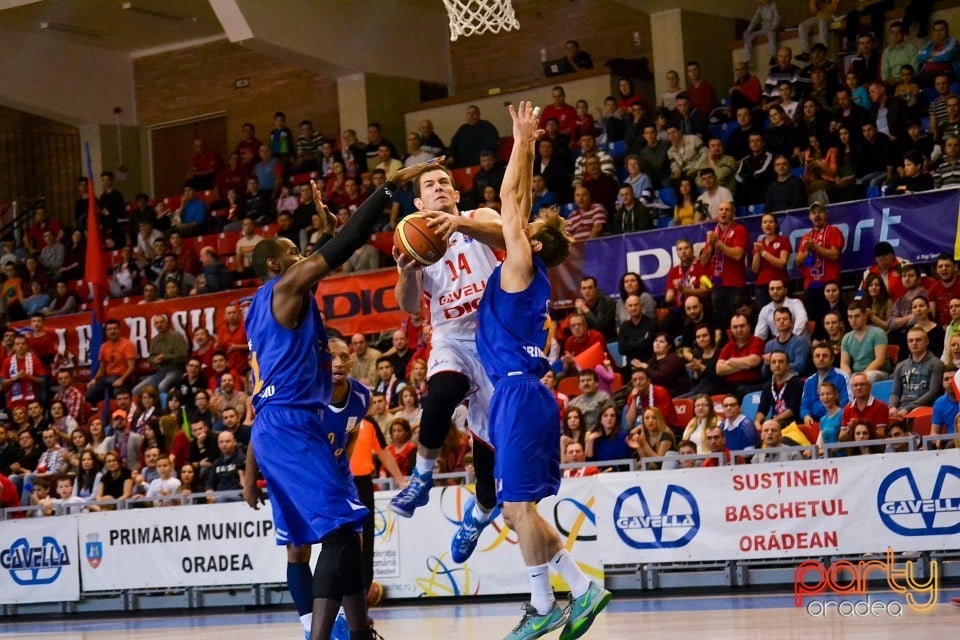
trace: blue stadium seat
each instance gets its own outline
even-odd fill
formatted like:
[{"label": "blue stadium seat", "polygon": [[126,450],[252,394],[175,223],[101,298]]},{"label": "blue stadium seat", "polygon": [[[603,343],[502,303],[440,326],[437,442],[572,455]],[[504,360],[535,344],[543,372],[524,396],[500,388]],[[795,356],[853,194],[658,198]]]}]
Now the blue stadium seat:
[{"label": "blue stadium seat", "polygon": [[658,217],[656,226],[659,228],[667,228],[670,224],[673,218],[671,214],[664,210],[660,217]]},{"label": "blue stadium seat", "polygon": [[725,142],[727,135],[725,131],[725,124],[720,123],[710,125],[710,138],[719,138]]},{"label": "blue stadium seat", "polygon": [[955,82],[951,84],[950,89],[950,93],[955,95],[959,93],[960,93],[960,82]]},{"label": "blue stadium seat", "polygon": [[619,345],[618,341],[612,341],[607,343],[606,347],[611,356],[612,362],[617,366],[623,366],[623,357],[619,349]]},{"label": "blue stadium seat", "polygon": [[889,399],[893,385],[893,380],[884,380],[876,382],[872,386],[872,395],[877,399],[885,403],[887,403]]},{"label": "blue stadium seat", "polygon": [[931,88],[927,89],[922,89],[918,97],[918,102],[920,107],[927,107],[937,98],[939,94],[935,88]]},{"label": "blue stadium seat", "polygon": [[751,214],[746,206],[740,206],[736,208],[736,218],[742,218],[747,217]]},{"label": "blue stadium seat", "polygon": [[745,395],[742,401],[742,412],[749,420],[753,421],[757,414],[760,401],[761,391],[756,391]]},{"label": "blue stadium seat", "polygon": [[929,133],[930,131],[930,117],[920,117],[919,121],[922,131]]},{"label": "blue stadium seat", "polygon": [[607,144],[607,151],[612,156],[615,161],[619,161],[626,155],[627,149],[627,145],[625,141],[615,141]]},{"label": "blue stadium seat", "polygon": [[618,182],[622,184],[626,179],[628,175],[627,169],[623,166],[616,167]]},{"label": "blue stadium seat", "polygon": [[759,215],[763,214],[765,209],[765,205],[761,203],[757,204],[749,205],[746,208],[749,215]]},{"label": "blue stadium seat", "polygon": [[880,197],[882,196],[882,192],[881,187],[877,186],[869,186],[866,191],[866,197],[869,199]]},{"label": "blue stadium seat", "polygon": [[802,167],[793,167],[791,170],[792,175],[797,177],[802,178],[802,177],[804,173],[804,168]]},{"label": "blue stadium seat", "polygon": [[566,219],[577,209],[577,205],[574,203],[567,203],[563,205],[561,212],[562,217]]},{"label": "blue stadium seat", "polygon": [[676,195],[674,189],[670,188],[663,188],[658,191],[659,199],[666,205],[671,208],[676,205]]}]

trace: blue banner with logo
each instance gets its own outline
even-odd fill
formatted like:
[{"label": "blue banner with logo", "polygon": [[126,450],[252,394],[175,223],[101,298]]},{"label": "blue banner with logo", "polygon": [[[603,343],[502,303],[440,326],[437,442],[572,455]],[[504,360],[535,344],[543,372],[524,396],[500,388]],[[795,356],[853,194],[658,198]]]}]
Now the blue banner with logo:
[{"label": "blue banner with logo", "polygon": [[0,604],[78,601],[80,596],[77,515],[43,518],[28,518],[9,520],[0,523]]},{"label": "blue banner with logo", "polygon": [[[891,242],[898,257],[917,263],[931,262],[939,252],[954,254],[960,207],[960,190],[950,189],[914,195],[875,199],[828,206],[828,223],[841,229],[846,242],[841,259],[842,271],[860,271],[874,263],[874,245],[881,241]],[[665,294],[667,272],[678,263],[674,247],[678,240],[686,239],[693,243],[698,256],[707,232],[717,226],[714,222],[590,240],[575,246],[567,263],[558,269],[552,279],[555,304],[563,306],[579,296],[578,287],[581,274],[597,277],[599,288],[612,295],[618,295],[620,278],[626,271],[640,272],[649,292],[656,296]],[[795,251],[800,240],[812,227],[806,209],[777,215],[782,235],[788,236]],[[761,215],[738,219],[747,229],[752,241],[761,235]],[[791,265],[791,272],[795,277],[799,275]],[[745,258],[749,268],[750,252]]]}]

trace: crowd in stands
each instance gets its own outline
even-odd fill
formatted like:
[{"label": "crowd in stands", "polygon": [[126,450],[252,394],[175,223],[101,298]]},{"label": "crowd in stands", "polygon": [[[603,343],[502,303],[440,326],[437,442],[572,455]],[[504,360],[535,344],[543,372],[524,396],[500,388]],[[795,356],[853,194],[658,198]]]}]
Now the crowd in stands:
[{"label": "crowd in stands", "polygon": [[[686,64],[686,87],[674,70],[667,74],[667,91],[656,100],[623,78],[594,116],[584,99],[568,105],[563,86],[555,86],[540,118],[544,131],[534,162],[534,216],[542,206],[562,209],[575,240],[710,221],[706,236],[679,240],[665,297],[651,297],[640,274],[624,273],[617,296],[609,296],[585,273],[572,313],[557,312],[558,330],[548,352],[552,368],[543,381],[557,396],[559,445],[565,462],[582,463],[566,475],[591,475],[611,467],[606,461],[652,459],[651,467],[702,464],[683,455],[720,454],[701,465],[795,459],[812,453],[781,446],[868,441],[831,456],[905,450],[919,434],[955,434],[958,409],[952,378],[960,363],[960,281],[953,256],[941,254],[931,266],[907,264],[886,241],[875,246],[876,263],[864,273],[855,296],[841,290],[840,255],[846,240],[829,218],[830,204],[882,193],[911,193],[960,183],[960,97],[955,93],[960,54],[945,22],[932,24],[933,43],[920,49],[906,42],[907,26],[891,23],[888,47],[879,47],[880,34],[856,34],[857,52],[846,65],[830,59],[825,40],[809,46],[801,68],[783,46],[762,85],[743,62],[723,103],[695,60]],[[240,489],[253,416],[246,340],[239,306],[228,306],[217,327],[197,327],[184,336],[163,315],[154,316],[146,369],[141,369],[120,322],[111,320],[89,382],[78,380],[75,355],[61,350],[45,319],[77,311],[85,302],[70,284],[84,277],[88,183],[82,177],[72,226],[61,224],[39,206],[21,241],[8,237],[0,241],[1,299],[6,320],[30,319],[27,331],[5,330],[0,345],[0,481],[4,505],[37,505],[39,514],[114,507],[116,501],[142,496],[141,504],[225,499],[218,492]],[[406,135],[403,153],[371,122],[364,143],[352,129],[330,139],[302,119],[295,136],[279,111],[264,142],[248,122],[226,162],[197,139],[183,194],[155,200],[141,193],[129,204],[104,171],[96,204],[105,248],[118,256],[110,277],[110,296],[151,302],[252,284],[251,253],[262,233],[282,234],[308,253],[327,241],[392,170],[445,154],[453,172],[472,166],[472,184],[461,192],[461,208],[497,207],[506,143],[473,104],[447,146],[428,119]],[[414,463],[431,330],[419,315],[385,336],[352,335],[353,376],[373,390],[369,418],[405,473]],[[458,411],[441,457],[441,471],[463,471],[471,465],[466,411]],[[812,230],[795,246],[779,232],[777,213],[808,207]],[[403,188],[384,212],[378,229],[388,231],[415,208],[412,188]],[[184,240],[219,232],[239,234],[230,255]],[[345,267],[346,272],[388,265],[389,258],[368,244]],[[753,243],[735,217],[746,209],[763,215],[763,235]],[[802,275],[802,294],[793,296],[787,266],[793,260]],[[317,210],[313,189],[319,189],[337,222]]]}]

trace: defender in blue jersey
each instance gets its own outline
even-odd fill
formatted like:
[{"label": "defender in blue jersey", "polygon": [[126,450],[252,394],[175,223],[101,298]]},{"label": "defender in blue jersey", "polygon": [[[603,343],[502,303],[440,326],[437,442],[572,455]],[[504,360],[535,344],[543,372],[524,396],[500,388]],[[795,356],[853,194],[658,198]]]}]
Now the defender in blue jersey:
[{"label": "defender in blue jersey", "polygon": [[[495,475],[498,497],[506,523],[517,533],[531,585],[531,601],[525,604],[523,618],[506,638],[517,640],[537,638],[563,625],[561,640],[570,640],[582,636],[611,598],[611,593],[587,578],[564,548],[557,532],[539,515],[536,502],[558,491],[561,476],[555,398],[539,380],[549,368],[544,352],[548,344],[550,288],[546,270],[567,258],[571,241],[556,211],[549,211],[535,222],[526,224],[531,202],[532,161],[536,139],[543,132],[538,129],[538,110],[530,102],[521,102],[517,110],[508,107],[513,121],[514,145],[501,189],[503,235],[507,255],[488,280],[479,308],[477,346],[481,362],[494,387],[490,408],[490,438],[495,450]],[[557,603],[548,577],[551,567],[559,573],[571,588],[571,604],[562,610]]]},{"label": "defender in blue jersey", "polygon": [[[342,264],[365,243],[398,183],[403,183],[424,171],[424,165],[401,169],[367,199],[338,234],[308,258],[303,257],[294,243],[280,236],[261,240],[253,250],[253,268],[265,282],[255,295],[245,321],[254,385],[252,400],[256,415],[246,464],[252,469],[255,460],[268,484],[272,509],[276,518],[278,543],[302,546],[323,542],[313,575],[311,640],[329,639],[338,610],[343,604],[352,638],[370,638],[362,576],[359,531],[369,511],[359,502],[347,462],[345,433],[331,416],[332,374],[325,330],[312,291],[319,281]],[[243,491],[248,504],[255,507],[263,499],[252,472]],[[330,215],[321,202],[318,208]]]}]

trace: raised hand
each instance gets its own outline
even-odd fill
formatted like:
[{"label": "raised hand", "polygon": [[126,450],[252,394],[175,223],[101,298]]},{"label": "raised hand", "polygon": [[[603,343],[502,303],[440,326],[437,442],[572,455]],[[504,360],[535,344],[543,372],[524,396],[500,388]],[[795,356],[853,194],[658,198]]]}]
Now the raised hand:
[{"label": "raised hand", "polygon": [[545,132],[539,126],[539,117],[540,107],[534,107],[532,102],[528,101],[521,101],[516,109],[512,104],[508,106],[508,110],[511,116],[513,123],[513,136],[515,140],[525,139],[534,142]]},{"label": "raised hand", "polygon": [[401,187],[407,182],[415,178],[427,169],[433,166],[442,166],[447,156],[440,156],[422,163],[395,171],[387,179]]}]

